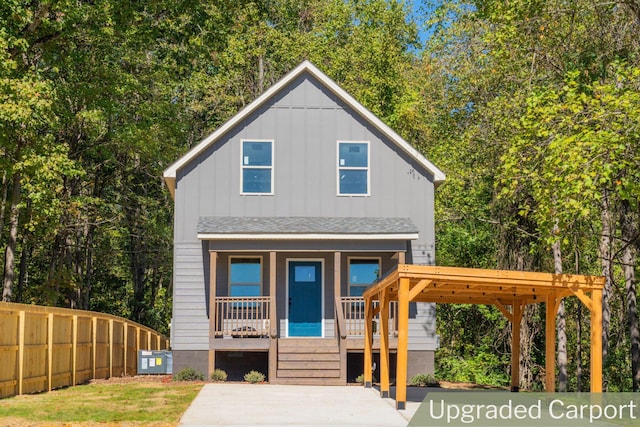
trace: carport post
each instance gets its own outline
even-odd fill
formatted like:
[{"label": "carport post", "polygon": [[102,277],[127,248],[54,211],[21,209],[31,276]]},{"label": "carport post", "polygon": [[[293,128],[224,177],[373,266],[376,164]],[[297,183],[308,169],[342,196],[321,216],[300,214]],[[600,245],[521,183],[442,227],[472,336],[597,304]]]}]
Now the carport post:
[{"label": "carport post", "polygon": [[373,319],[372,298],[367,298],[365,301],[365,332],[364,355],[364,384],[365,388],[372,388],[372,346],[373,336],[372,323]]},{"label": "carport post", "polygon": [[523,308],[520,302],[514,300],[511,319],[512,325],[511,362],[511,392],[519,392],[520,366],[520,327],[522,316]]},{"label": "carport post", "polygon": [[396,378],[396,409],[403,411],[406,407],[407,367],[408,347],[408,327],[409,305],[409,294],[410,280],[407,278],[401,278],[399,281],[398,298],[398,340],[397,355]]},{"label": "carport post", "polygon": [[594,289],[591,294],[592,303],[591,310],[591,319],[590,323],[591,335],[591,346],[590,357],[591,361],[590,374],[590,386],[591,392],[602,392],[603,385],[602,362],[602,290],[596,290]]},{"label": "carport post", "polygon": [[555,294],[551,293],[546,297],[546,322],[545,345],[545,392],[555,392],[555,387],[556,345],[556,315],[559,302]]},{"label": "carport post", "polygon": [[380,392],[382,398],[389,398],[389,393],[389,330],[388,320],[389,318],[389,304],[387,287],[380,292],[379,302],[380,306]]}]

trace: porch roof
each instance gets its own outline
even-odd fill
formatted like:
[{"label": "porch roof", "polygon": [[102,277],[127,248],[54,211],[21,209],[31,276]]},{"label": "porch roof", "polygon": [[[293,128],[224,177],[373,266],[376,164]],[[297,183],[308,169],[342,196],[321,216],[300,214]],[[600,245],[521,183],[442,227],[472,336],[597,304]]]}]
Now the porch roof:
[{"label": "porch roof", "polygon": [[418,238],[419,231],[413,222],[408,218],[388,217],[390,218],[372,217],[200,217],[197,228],[198,238],[206,240],[211,239],[233,240],[238,239],[288,239],[292,240],[301,239],[335,240],[354,239],[379,240],[413,240]]}]

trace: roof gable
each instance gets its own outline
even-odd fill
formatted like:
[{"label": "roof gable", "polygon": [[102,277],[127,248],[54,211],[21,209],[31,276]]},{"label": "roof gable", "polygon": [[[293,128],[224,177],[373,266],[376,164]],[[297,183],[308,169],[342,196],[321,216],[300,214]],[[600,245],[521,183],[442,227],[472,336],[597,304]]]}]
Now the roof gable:
[{"label": "roof gable", "polygon": [[418,162],[433,176],[436,186],[445,180],[445,174],[388,126],[356,100],[336,83],[317,68],[309,61],[304,61],[261,95],[241,110],[233,117],[204,139],[164,171],[163,176],[172,196],[175,197],[175,182],[178,171],[195,159],[220,138],[264,104],[278,94],[298,77],[304,73],[308,73],[314,77],[324,86],[361,116],[365,120],[388,138],[403,151]]}]

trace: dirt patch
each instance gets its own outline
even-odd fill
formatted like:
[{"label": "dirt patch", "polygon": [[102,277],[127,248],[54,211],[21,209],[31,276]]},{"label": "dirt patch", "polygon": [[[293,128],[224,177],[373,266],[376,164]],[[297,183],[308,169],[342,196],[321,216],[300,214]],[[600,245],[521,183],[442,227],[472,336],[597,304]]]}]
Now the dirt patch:
[{"label": "dirt patch", "polygon": [[173,380],[171,375],[137,375],[135,376],[112,377],[108,379],[94,379],[89,381],[89,384],[119,384],[142,383],[169,383]]},{"label": "dirt patch", "polygon": [[446,389],[471,390],[477,389],[494,390],[508,390],[508,387],[487,385],[478,384],[470,383],[456,383],[444,381],[439,381],[440,387]]}]

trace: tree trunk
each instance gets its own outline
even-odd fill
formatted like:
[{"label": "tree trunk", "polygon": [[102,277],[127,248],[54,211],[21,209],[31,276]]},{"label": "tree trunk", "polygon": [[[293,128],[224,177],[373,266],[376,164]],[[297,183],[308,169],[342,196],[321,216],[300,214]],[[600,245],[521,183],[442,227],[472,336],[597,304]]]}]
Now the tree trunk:
[{"label": "tree trunk", "polygon": [[633,391],[638,393],[640,385],[640,333],[638,324],[637,307],[637,300],[635,279],[636,249],[637,232],[636,230],[634,214],[628,201],[623,201],[621,205],[621,236],[623,245],[622,256],[622,264],[625,280],[625,287],[627,316],[631,348],[632,382]]},{"label": "tree trunk", "polygon": [[21,245],[22,246],[21,251],[19,271],[18,283],[15,301],[19,303],[23,302],[24,289],[26,289],[27,275],[28,270],[27,265],[30,255],[28,236],[28,233],[23,233]]},{"label": "tree trunk", "polygon": [[[605,278],[605,282],[602,299],[602,338],[603,364],[606,363],[609,347],[609,332],[611,320],[611,314],[609,302],[613,295],[612,285],[613,287],[612,251],[611,247],[613,228],[611,218],[609,194],[605,190],[602,200],[602,211],[601,215],[602,227],[599,251],[601,260],[602,274]],[[604,378],[603,390],[606,391],[606,386],[607,380]]]},{"label": "tree trunk", "polygon": [[5,215],[6,205],[8,190],[7,174],[6,169],[3,173],[2,182],[2,196],[0,200],[0,242],[2,242],[2,237],[4,230],[4,221]]},{"label": "tree trunk", "polygon": [[[568,377],[567,372],[567,340],[566,329],[565,308],[564,299],[560,301],[557,313],[557,354],[558,376],[558,392],[566,392],[567,390]],[[554,272],[557,274],[563,274],[560,241],[556,240],[553,244]]]},{"label": "tree trunk", "polygon": [[13,185],[11,203],[9,225],[9,234],[6,247],[5,254],[4,274],[2,300],[8,302],[12,300],[13,292],[13,286],[15,275],[15,255],[17,239],[19,218],[19,207],[21,192],[21,179],[20,175],[16,173],[13,177]]}]

